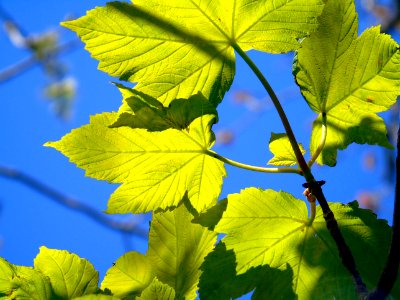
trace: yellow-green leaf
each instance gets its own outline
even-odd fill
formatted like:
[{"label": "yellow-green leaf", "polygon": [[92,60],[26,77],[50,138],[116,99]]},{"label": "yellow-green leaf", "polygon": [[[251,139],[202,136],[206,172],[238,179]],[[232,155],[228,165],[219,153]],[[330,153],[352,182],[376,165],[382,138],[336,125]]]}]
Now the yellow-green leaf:
[{"label": "yellow-green leaf", "polygon": [[[299,299],[357,299],[353,281],[349,273],[342,263],[337,251],[337,247],[326,227],[322,211],[318,205],[314,222],[310,224],[307,215],[307,208],[305,202],[297,199],[287,193],[253,188],[243,190],[240,194],[228,195],[228,207],[214,231],[228,235],[222,239],[228,251],[233,250],[237,262],[236,270],[237,274],[242,274],[252,268],[265,265],[284,271],[290,267],[293,271],[293,291],[298,295]],[[370,211],[358,208],[357,202],[346,205],[332,203],[330,205],[345,239],[355,257],[358,269],[368,288],[374,288],[386,259],[391,237],[391,230],[386,221],[377,220],[375,215]],[[286,277],[285,272],[269,276],[267,271],[265,280],[269,282],[270,294],[279,294],[279,280]],[[398,283],[393,292],[394,299],[400,297]]]},{"label": "yellow-green leaf", "polygon": [[[271,133],[271,137],[269,143],[269,150],[275,155],[272,159],[267,162],[271,165],[282,166],[292,166],[297,164],[297,160],[294,152],[289,140],[288,136],[285,134],[279,134]],[[299,147],[303,155],[307,152],[304,149],[300,143]]]},{"label": "yellow-green leaf", "polygon": [[344,149],[353,142],[360,143],[376,144],[390,148],[391,146],[386,137],[386,127],[383,120],[376,114],[390,108],[395,102],[400,92],[400,54],[398,44],[386,34],[381,34],[378,26],[366,30],[361,36],[357,38],[358,22],[353,0],[328,0],[320,20],[320,25],[317,31],[302,42],[302,46],[298,51],[294,67],[294,73],[303,95],[311,108],[320,115],[314,123],[311,144],[311,152],[314,153],[319,145],[321,133],[321,119],[324,112],[327,117],[327,135],[324,149],[317,161],[321,164],[336,165],[337,149]]},{"label": "yellow-green leaf", "polygon": [[215,204],[220,193],[222,185],[222,178],[226,175],[223,163],[207,154],[208,149],[213,145],[215,137],[210,128],[214,120],[214,116],[206,115],[196,119],[184,130],[168,129],[161,132],[149,132],[144,129],[133,129],[128,127],[108,128],[116,119],[116,113],[106,113],[92,117],[90,124],[74,130],[57,142],[52,142],[45,144],[60,151],[79,167],[85,169],[87,176],[116,183],[123,183],[112,195],[108,204],[107,213],[138,213],[178,206],[186,194],[195,209],[200,212]]},{"label": "yellow-green leaf", "polygon": [[133,251],[125,254],[117,260],[115,264],[108,270],[104,279],[101,285],[101,289],[107,289],[111,291],[113,295],[123,298],[129,296],[134,296],[140,294],[152,281],[154,277],[154,273],[151,262],[145,255]]},{"label": "yellow-green leaf", "polygon": [[138,0],[132,4],[116,2],[109,3],[104,7],[97,7],[79,19],[62,23],[68,28],[76,32],[80,37],[93,57],[99,60],[99,68],[109,74],[133,82],[138,82],[137,89],[160,100],[166,106],[175,98],[187,98],[201,91],[205,97],[217,104],[231,85],[235,69],[233,44],[245,50],[255,49],[275,53],[287,52],[299,48],[298,39],[307,35],[317,27],[316,17],[322,12],[323,0],[285,0],[263,1],[241,0],[230,1],[214,0],[192,0],[188,1],[176,0]]},{"label": "yellow-green leaf", "polygon": [[178,299],[196,299],[196,292],[197,286],[201,272],[200,267],[203,262],[206,255],[212,250],[217,237],[216,233],[210,231],[206,228],[191,222],[193,217],[184,205],[182,205],[172,211],[168,211],[163,213],[154,213],[151,225],[149,239],[149,249],[147,255],[152,262],[155,269],[157,278],[162,282],[167,284],[173,288]]},{"label": "yellow-green leaf", "polygon": [[38,270],[49,278],[51,285],[56,296],[64,299],[68,299],[94,293],[98,288],[98,273],[90,262],[85,259],[79,258],[76,254],[72,254],[64,250],[49,249],[43,246],[34,261],[35,270]]}]

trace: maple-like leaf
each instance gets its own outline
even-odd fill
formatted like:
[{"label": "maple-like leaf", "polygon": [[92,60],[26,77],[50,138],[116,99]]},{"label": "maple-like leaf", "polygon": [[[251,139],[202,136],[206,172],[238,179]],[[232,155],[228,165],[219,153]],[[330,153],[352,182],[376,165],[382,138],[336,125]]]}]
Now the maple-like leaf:
[{"label": "maple-like leaf", "polygon": [[210,155],[209,148],[213,145],[215,138],[210,128],[214,121],[215,116],[207,115],[195,119],[185,130],[169,129],[159,132],[150,132],[144,129],[133,129],[128,127],[110,128],[109,125],[113,123],[117,117],[117,113],[104,113],[91,118],[91,123],[73,131],[65,136],[59,142],[50,142],[46,144],[60,151],[79,167],[85,169],[87,176],[116,183],[123,183],[111,196],[108,205],[107,213],[140,213],[177,206],[186,195],[195,209],[200,212],[215,204],[220,193],[222,185],[222,178],[226,175],[223,163]]},{"label": "maple-like leaf", "polygon": [[76,32],[80,37],[93,57],[100,61],[99,68],[111,75],[133,82],[140,82],[135,89],[161,100],[166,107],[175,98],[187,98],[201,91],[206,98],[218,103],[231,85],[234,75],[235,64],[234,47],[239,47],[246,51],[252,49],[276,53],[287,52],[298,48],[299,44],[298,39],[307,35],[317,27],[317,16],[322,12],[323,0],[284,0],[264,1],[242,0],[229,1],[215,0],[137,0],[132,4],[116,2],[109,3],[104,7],[97,7],[79,19],[62,23],[64,26]]},{"label": "maple-like leaf", "polygon": [[211,252],[216,241],[217,235],[213,232],[202,226],[191,222],[193,217],[184,205],[182,205],[172,211],[168,211],[163,213],[154,213],[150,228],[149,241],[149,248],[147,255],[151,262],[157,277],[160,281],[171,286],[174,290],[176,295],[176,299],[196,299],[196,293],[198,281],[201,274],[200,267],[208,253]]},{"label": "maple-like leaf", "polygon": [[[338,254],[337,247],[326,227],[322,211],[318,205],[314,222],[310,224],[307,215],[307,208],[305,202],[296,199],[288,193],[251,188],[243,190],[240,194],[228,195],[228,207],[214,231],[227,234],[222,240],[225,244],[228,251],[233,250],[237,262],[236,271],[238,275],[245,273],[249,269],[265,265],[285,271],[290,267],[293,271],[293,289],[300,299],[357,299],[352,279],[348,271],[342,264]],[[330,204],[346,241],[351,249],[361,275],[369,289],[375,286],[385,261],[390,243],[391,231],[386,221],[377,220],[375,215],[370,211],[358,208],[357,202],[348,205],[336,204]],[[279,295],[279,281],[287,276],[282,272],[264,278],[272,289],[269,293]],[[395,298],[399,297],[399,285],[392,291]]]},{"label": "maple-like leaf", "polygon": [[[286,134],[279,134],[271,133],[271,137],[269,143],[269,150],[275,155],[272,159],[268,161],[268,164],[279,166],[292,166],[297,164],[297,160],[289,139]],[[301,144],[299,144],[300,150],[304,156],[306,152]]]},{"label": "maple-like leaf", "polygon": [[337,149],[343,150],[352,142],[361,143],[376,144],[390,148],[391,146],[386,137],[386,127],[383,120],[376,114],[390,108],[400,94],[400,54],[398,44],[387,35],[380,33],[380,27],[375,27],[368,29],[358,38],[358,21],[353,0],[328,0],[320,20],[320,27],[311,36],[303,41],[294,65],[294,73],[303,95],[311,108],[320,115],[314,123],[311,144],[311,153],[315,152],[320,142],[322,115],[326,113],[327,125],[327,133],[325,147],[317,161],[321,164],[326,164],[332,166],[336,164]]}]

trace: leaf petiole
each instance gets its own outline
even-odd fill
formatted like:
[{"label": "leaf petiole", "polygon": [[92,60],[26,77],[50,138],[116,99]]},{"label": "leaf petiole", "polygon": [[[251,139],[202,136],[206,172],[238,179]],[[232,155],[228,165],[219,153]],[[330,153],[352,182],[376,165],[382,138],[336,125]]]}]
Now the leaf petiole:
[{"label": "leaf petiole", "polygon": [[255,171],[259,172],[270,173],[292,173],[300,175],[302,175],[302,171],[298,169],[292,168],[269,168],[250,165],[242,163],[232,160],[220,155],[215,152],[210,150],[206,150],[206,154],[223,162],[239,168]]},{"label": "leaf petiole", "polygon": [[324,112],[322,115],[321,132],[321,136],[319,144],[316,150],[312,156],[312,157],[308,163],[308,165],[311,169],[311,167],[317,159],[321,153],[325,145],[327,134],[327,133],[326,114]]}]

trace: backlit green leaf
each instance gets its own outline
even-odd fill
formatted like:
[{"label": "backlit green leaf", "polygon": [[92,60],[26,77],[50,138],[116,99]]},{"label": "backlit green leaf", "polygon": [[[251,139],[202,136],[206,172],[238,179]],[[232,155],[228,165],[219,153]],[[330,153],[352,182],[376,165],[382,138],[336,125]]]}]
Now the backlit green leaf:
[{"label": "backlit green leaf", "polygon": [[[289,140],[288,136],[285,134],[279,134],[271,133],[271,137],[269,143],[269,147],[270,151],[275,155],[271,160],[267,163],[271,165],[282,166],[292,166],[298,163],[294,152]],[[300,143],[299,147],[303,155],[307,152],[304,149]]]},{"label": "backlit green leaf", "polygon": [[160,100],[166,107],[175,98],[187,98],[201,91],[206,98],[214,100],[217,104],[231,85],[234,74],[234,54],[233,45],[237,45],[244,50],[253,49],[275,53],[287,52],[299,48],[298,39],[307,35],[317,27],[316,17],[322,12],[323,0],[283,0],[265,1],[237,0],[233,1],[211,0],[202,1],[198,0],[183,1],[179,0],[138,0],[132,4],[115,2],[109,3],[104,7],[98,7],[88,12],[87,15],[76,20],[64,22],[64,26],[76,32],[86,44],[86,48],[99,62],[99,68],[111,75],[133,82],[138,82],[137,89]]},{"label": "backlit green leaf", "polygon": [[97,291],[98,287],[98,272],[94,270],[92,264],[85,259],[79,258],[76,254],[72,254],[64,250],[59,250],[49,249],[45,247],[41,247],[39,253],[35,259],[34,262],[35,269],[40,271],[50,279],[50,282],[56,296],[67,299],[93,293]]},{"label": "backlit green leaf", "polygon": [[99,179],[117,183],[123,183],[114,193],[109,200],[107,213],[137,213],[146,212],[160,208],[164,209],[178,205],[186,194],[194,208],[200,212],[215,204],[221,190],[222,180],[226,173],[222,162],[208,155],[207,151],[214,143],[214,135],[210,129],[215,116],[207,115],[198,118],[191,123],[186,130],[169,129],[161,132],[149,132],[143,129],[134,129],[126,127],[109,128],[115,119],[117,114],[106,113],[93,117],[90,124],[74,130],[57,142],[52,142],[45,144],[59,150],[78,166],[86,170],[86,175]]},{"label": "backlit green leaf", "polygon": [[199,224],[210,229],[210,230],[214,230],[215,225],[219,222],[227,206],[227,199],[224,199],[219,201],[216,205],[208,209],[208,210],[201,214],[195,217],[192,221],[194,223]]},{"label": "backlit green leaf", "polygon": [[[253,300],[260,299],[296,299],[293,290],[291,289],[293,273],[289,266],[287,270],[273,269],[267,266],[260,266],[250,269],[243,274],[236,275],[236,257],[232,250],[227,251],[224,243],[220,242],[210,254],[206,257],[201,269],[203,272],[200,277],[199,288],[200,298],[203,300],[223,300],[236,299],[250,292],[255,289],[252,298]],[[270,276],[279,277],[279,281],[275,281],[275,286],[271,285],[269,279]]]},{"label": "backlit green leaf", "polygon": [[11,279],[15,276],[15,272],[13,266],[4,259],[0,257],[0,297],[5,294],[9,293],[11,290]]},{"label": "backlit green leaf", "polygon": [[338,149],[345,149],[351,142],[375,144],[391,148],[386,136],[386,127],[383,121],[377,114],[391,107],[400,93],[400,54],[397,43],[391,39],[389,35],[380,34],[380,27],[374,27],[366,30],[361,36],[357,38],[358,22],[353,0],[329,0],[320,19],[320,27],[310,37],[304,40],[297,54],[297,59],[294,66],[294,73],[303,95],[311,108],[320,115],[314,123],[311,144],[311,152],[314,153],[319,144],[321,133],[321,117],[324,112],[327,116],[327,136],[324,150],[317,161],[321,164],[335,165]]},{"label": "backlit green leaf", "polygon": [[155,269],[157,278],[162,282],[172,287],[175,291],[177,298],[195,299],[198,281],[201,273],[199,269],[206,255],[211,251],[216,240],[216,234],[197,224],[190,223],[193,217],[183,204],[173,211],[169,211],[162,213],[154,213],[151,225],[149,239],[149,249],[147,255],[152,262]]},{"label": "backlit green leaf", "polygon": [[134,89],[129,89],[120,85],[118,85],[124,97],[124,102],[120,109],[120,114],[115,122],[110,127],[128,126],[132,128],[143,128],[152,131],[161,131],[169,128],[182,129],[186,129],[193,120],[203,115],[210,114],[217,116],[216,108],[204,97],[200,93],[190,97],[189,99],[176,99],[171,102],[167,108],[166,108],[157,100]]},{"label": "backlit green leaf", "polygon": [[136,298],[138,300],[175,300],[175,292],[173,288],[167,284],[165,284],[161,282],[156,278],[155,277],[153,281],[141,294],[141,296]]},{"label": "backlit green leaf", "polygon": [[101,289],[107,289],[111,291],[113,295],[123,298],[129,296],[133,296],[138,294],[148,286],[152,281],[154,277],[154,273],[151,265],[151,261],[144,255],[136,252],[128,252],[118,259],[114,265],[108,270],[104,279],[101,285]]},{"label": "backlit green leaf", "polygon": [[120,298],[114,296],[98,294],[93,294],[91,295],[87,295],[79,297],[73,298],[75,300],[120,300]]},{"label": "backlit green leaf", "polygon": [[12,292],[8,296],[6,299],[31,300],[47,300],[54,299],[52,289],[49,278],[45,276],[40,272],[29,267],[19,266],[14,266],[15,273],[11,281]]},{"label": "backlit green leaf", "polygon": [[[242,274],[253,267],[266,265],[283,271],[290,267],[293,271],[293,289],[300,299],[356,299],[354,284],[351,277],[340,261],[336,245],[328,232],[322,212],[318,206],[315,221],[310,225],[307,216],[307,208],[305,202],[296,199],[288,193],[250,188],[240,193],[228,196],[228,207],[221,220],[215,228],[217,232],[227,234],[222,240],[225,244],[228,251],[232,249],[236,257],[236,268],[237,274]],[[352,251],[362,277],[369,289],[375,286],[385,261],[390,241],[391,230],[386,221],[378,220],[371,211],[359,209],[355,202],[349,205],[331,204],[331,208],[335,215],[345,239]],[[282,276],[265,276],[270,286],[278,288]],[[393,293],[396,299],[400,296],[398,284]]]}]

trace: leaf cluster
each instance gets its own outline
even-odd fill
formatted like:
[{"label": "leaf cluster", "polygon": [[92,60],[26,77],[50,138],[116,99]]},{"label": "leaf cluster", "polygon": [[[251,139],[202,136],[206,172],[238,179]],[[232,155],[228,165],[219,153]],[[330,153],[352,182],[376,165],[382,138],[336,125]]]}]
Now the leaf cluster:
[{"label": "leaf cluster", "polygon": [[[195,299],[198,293],[201,299],[232,299],[253,291],[252,299],[357,299],[352,279],[340,260],[336,245],[326,227],[323,210],[313,204],[310,214],[305,202],[285,192],[250,188],[219,201],[226,163],[256,171],[296,173],[307,177],[302,160],[307,150],[296,142],[285,114],[267,81],[245,52],[251,49],[271,53],[295,52],[293,75],[307,103],[316,114],[309,145],[310,161],[306,166],[311,168],[314,162],[331,166],[336,164],[337,153],[352,143],[369,144],[392,148],[386,137],[386,127],[378,113],[389,109],[400,93],[399,46],[387,35],[381,34],[378,26],[368,29],[358,37],[358,22],[353,0],[289,0],[261,1],[244,0],[226,1],[137,0],[133,4],[112,2],[103,7],[97,7],[80,18],[62,24],[76,32],[92,56],[99,61],[99,69],[122,80],[137,84],[132,89],[117,83],[123,99],[119,112],[107,112],[91,117],[90,123],[72,131],[57,142],[47,142],[46,146],[57,149],[91,177],[120,185],[110,198],[106,212],[111,214],[153,212],[147,254],[129,252],[119,258],[109,270],[98,288],[98,274],[87,261],[65,251],[42,249],[35,261],[35,268],[16,267],[1,259],[0,295],[8,299],[36,293],[39,299],[69,298],[96,299]],[[236,55],[241,57],[255,73],[270,94],[282,119],[286,133],[272,133],[269,146],[274,157],[267,163],[277,168],[253,167],[224,158],[212,150],[216,138],[211,128],[218,120],[217,108],[234,79]],[[379,220],[371,211],[360,209],[355,201],[347,205],[330,204],[345,239],[352,250],[361,275],[369,289],[375,286],[390,244],[391,229],[385,221]],[[400,297],[399,284],[393,290],[393,297]],[[224,237],[217,243],[218,234]]]}]

